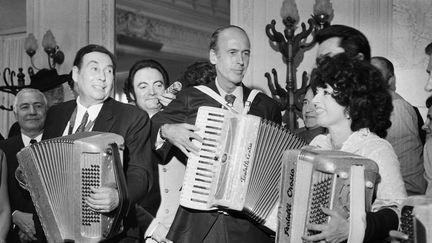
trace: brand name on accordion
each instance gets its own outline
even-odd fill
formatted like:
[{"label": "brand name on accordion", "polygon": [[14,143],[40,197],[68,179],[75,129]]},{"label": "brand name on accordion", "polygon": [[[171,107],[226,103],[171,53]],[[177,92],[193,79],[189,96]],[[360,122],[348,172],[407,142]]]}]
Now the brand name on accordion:
[{"label": "brand name on accordion", "polygon": [[[292,207],[290,203],[287,203],[286,206],[286,216],[285,221],[286,219],[286,225],[284,229],[285,234],[288,236],[290,235],[289,232],[290,228],[291,210]],[[289,176],[290,182],[289,187],[287,191],[287,196],[291,198],[293,196],[293,192],[294,180],[295,171],[296,170],[292,169],[290,171],[290,178]]]},{"label": "brand name on accordion", "polygon": [[291,169],[290,174],[290,182],[289,187],[287,191],[287,195],[291,198],[293,195],[293,191],[294,177],[295,173],[294,169]]},{"label": "brand name on accordion", "polygon": [[246,180],[247,173],[250,161],[252,147],[252,143],[249,143],[247,148],[247,152],[245,158],[245,160],[243,162],[242,174],[240,178],[241,182],[245,182]]}]

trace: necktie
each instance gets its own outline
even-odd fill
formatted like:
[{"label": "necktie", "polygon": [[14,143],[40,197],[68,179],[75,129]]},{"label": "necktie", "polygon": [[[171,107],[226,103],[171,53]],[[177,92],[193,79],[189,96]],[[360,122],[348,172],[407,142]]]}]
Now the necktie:
[{"label": "necktie", "polygon": [[79,126],[75,132],[75,133],[79,133],[84,132],[85,128],[86,125],[88,120],[89,116],[88,112],[86,111]]},{"label": "necktie", "polygon": [[227,101],[227,105],[231,107],[233,107],[233,104],[236,98],[233,94],[229,94],[225,95],[225,100]]},{"label": "necktie", "polygon": [[30,145],[32,145],[38,142],[34,139],[31,139],[30,141]]}]

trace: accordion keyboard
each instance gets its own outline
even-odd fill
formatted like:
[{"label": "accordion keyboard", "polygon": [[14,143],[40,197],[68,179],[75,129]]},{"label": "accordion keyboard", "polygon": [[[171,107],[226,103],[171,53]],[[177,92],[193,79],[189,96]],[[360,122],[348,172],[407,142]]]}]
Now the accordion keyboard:
[{"label": "accordion keyboard", "polygon": [[216,113],[210,113],[206,116],[198,116],[197,119],[196,124],[204,124],[197,133],[197,134],[203,138],[203,142],[201,143],[194,141],[194,142],[200,149],[198,156],[194,155],[191,156],[190,160],[196,161],[196,163],[187,162],[190,164],[195,166],[189,166],[185,172],[185,178],[194,178],[193,181],[185,182],[182,189],[181,199],[182,205],[190,206],[196,209],[205,210],[211,210],[210,205],[211,185],[216,180],[215,175],[216,163],[219,159],[217,152],[218,144],[221,138],[224,120],[224,116]]}]

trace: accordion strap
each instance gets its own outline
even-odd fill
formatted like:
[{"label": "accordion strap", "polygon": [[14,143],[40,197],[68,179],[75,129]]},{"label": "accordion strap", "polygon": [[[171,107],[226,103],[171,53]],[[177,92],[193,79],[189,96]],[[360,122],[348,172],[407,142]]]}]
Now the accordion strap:
[{"label": "accordion strap", "polygon": [[[239,114],[239,112],[232,107],[228,105],[228,104],[223,97],[218,94],[213,90],[208,87],[203,85],[198,85],[200,86],[193,86],[197,89],[211,97],[215,100],[219,102],[223,107],[233,112],[234,113]],[[260,91],[255,89],[253,89],[249,95],[247,100],[245,104],[245,108],[242,113],[242,114],[246,114],[249,112],[252,102],[256,96]]]},{"label": "accordion strap", "polygon": [[351,166],[350,189],[350,221],[349,219],[350,227],[350,231],[347,243],[363,243],[364,235],[366,227],[366,220],[365,197],[364,166],[358,165]]},{"label": "accordion strap", "polygon": [[113,152],[113,167],[114,175],[119,183],[118,184],[119,204],[116,210],[115,216],[114,217],[112,226],[107,235],[106,238],[110,238],[119,233],[122,229],[122,222],[126,215],[128,211],[130,202],[128,197],[127,184],[126,179],[123,172],[123,168],[122,168],[120,155],[118,151],[118,145],[115,143],[111,143],[110,146]]}]

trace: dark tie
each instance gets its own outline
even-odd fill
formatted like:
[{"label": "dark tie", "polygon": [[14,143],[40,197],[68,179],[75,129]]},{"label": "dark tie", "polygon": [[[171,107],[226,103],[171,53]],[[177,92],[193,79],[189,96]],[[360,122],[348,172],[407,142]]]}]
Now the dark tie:
[{"label": "dark tie", "polygon": [[30,145],[32,145],[38,142],[34,139],[31,139],[30,141]]},{"label": "dark tie", "polygon": [[85,127],[87,123],[89,116],[88,112],[86,111],[79,126],[75,132],[76,133],[80,133],[85,131]]},{"label": "dark tie", "polygon": [[231,107],[232,107],[234,102],[236,98],[233,94],[229,94],[225,95],[225,100],[227,101],[227,105]]}]

